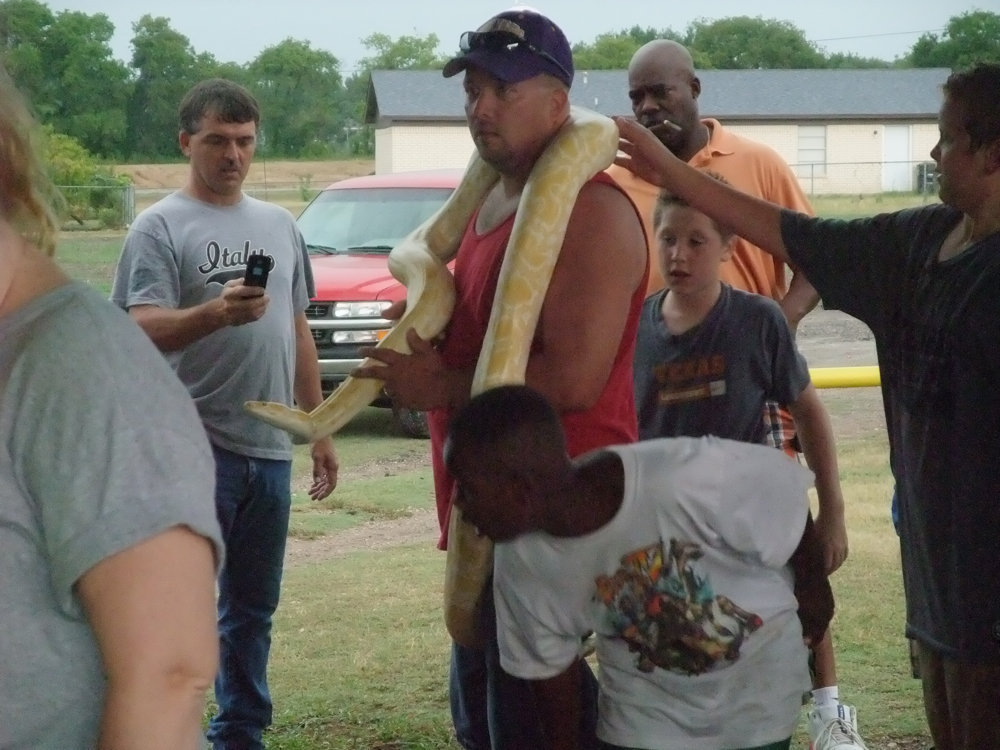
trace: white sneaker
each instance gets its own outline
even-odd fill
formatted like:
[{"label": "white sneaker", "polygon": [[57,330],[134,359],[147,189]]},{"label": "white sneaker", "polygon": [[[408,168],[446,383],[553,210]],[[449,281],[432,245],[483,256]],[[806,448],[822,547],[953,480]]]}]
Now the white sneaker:
[{"label": "white sneaker", "polygon": [[857,713],[855,707],[839,703],[835,705],[815,708],[807,713],[810,742],[810,750],[868,750],[857,730]]}]

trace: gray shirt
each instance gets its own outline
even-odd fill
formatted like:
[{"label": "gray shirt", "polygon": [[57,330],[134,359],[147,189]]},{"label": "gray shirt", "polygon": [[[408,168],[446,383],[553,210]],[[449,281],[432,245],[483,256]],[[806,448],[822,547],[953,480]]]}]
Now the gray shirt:
[{"label": "gray shirt", "polygon": [[257,458],[288,460],[292,455],[289,435],[245,413],[244,404],[248,399],[292,404],[295,361],[294,316],[307,307],[314,288],[305,244],[291,214],[284,208],[246,196],[234,206],[217,206],[199,201],[177,191],[139,214],[128,233],[114,279],[111,300],[124,309],[143,304],[171,308],[189,308],[218,297],[226,281],[243,277],[247,256],[262,252],[274,258],[266,289],[271,300],[264,316],[257,321],[216,331],[166,356],[191,394],[212,443],[228,450]]},{"label": "gray shirt", "polygon": [[95,747],[105,683],[97,644],[73,588],[80,577],[101,560],[175,526],[185,525],[214,541],[221,562],[222,546],[213,501],[214,468],[206,437],[188,395],[147,337],[129,318],[83,284],[69,284],[47,294],[0,321],[0,655],[0,747],[9,750],[89,750]]},{"label": "gray shirt", "polygon": [[796,349],[793,336],[778,305],[768,298],[723,285],[719,299],[703,321],[681,335],[672,335],[662,320],[661,307],[666,290],[651,295],[644,304],[639,324],[635,357],[634,384],[640,438],[711,435],[753,443],[765,443],[766,429],[763,414],[765,401],[793,404],[809,383],[808,365]]}]

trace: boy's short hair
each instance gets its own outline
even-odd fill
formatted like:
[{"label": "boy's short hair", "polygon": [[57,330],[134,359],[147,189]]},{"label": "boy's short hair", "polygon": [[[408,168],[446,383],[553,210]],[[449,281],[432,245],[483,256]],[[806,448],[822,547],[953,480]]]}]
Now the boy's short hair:
[{"label": "boy's short hair", "polygon": [[203,80],[191,88],[180,103],[178,113],[181,130],[192,135],[199,131],[203,117],[212,114],[224,123],[240,123],[253,122],[259,126],[260,116],[259,104],[247,89],[231,81],[219,78]]},{"label": "boy's short hair", "polygon": [[[653,217],[653,224],[654,228],[659,226],[666,208],[673,206],[690,207],[690,203],[680,196],[666,189],[662,189],[658,195],[654,206]],[[710,218],[712,223],[723,239],[727,240],[736,234],[733,229]],[[708,170],[702,170],[705,174],[722,183],[729,185],[728,181],[721,174]]]},{"label": "boy's short hair", "polygon": [[961,71],[956,71],[950,75],[943,86],[944,93],[952,102],[961,106],[961,121],[963,127],[969,135],[971,149],[975,151],[980,148],[1000,141],[1000,63],[987,63],[983,62]]}]

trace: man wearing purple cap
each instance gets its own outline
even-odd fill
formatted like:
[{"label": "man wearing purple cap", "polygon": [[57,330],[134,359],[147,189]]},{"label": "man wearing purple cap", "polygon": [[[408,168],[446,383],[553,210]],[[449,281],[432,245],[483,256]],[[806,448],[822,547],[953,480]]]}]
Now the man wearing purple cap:
[{"label": "man wearing purple cap", "polygon": [[[383,379],[399,405],[429,411],[436,498],[444,531],[455,485],[442,460],[442,447],[452,412],[469,400],[473,374],[488,324],[498,276],[522,192],[536,161],[570,116],[569,90],[573,77],[572,53],[565,35],[551,20],[529,9],[517,8],[498,14],[478,29],[461,35],[460,54],[443,67],[446,78],[464,72],[465,113],[478,154],[501,175],[472,218],[458,249],[455,270],[457,304],[441,346],[411,338],[412,356],[385,350],[365,350],[388,366],[363,368],[354,374]],[[638,316],[646,287],[648,256],[641,221],[629,197],[603,172],[584,185],[577,198],[542,308],[527,368],[526,383],[546,396],[561,415],[570,455],[638,439],[632,389],[632,361]],[[486,648],[453,647],[450,689],[457,741],[468,750],[533,750],[560,746],[593,747],[596,715],[594,676],[581,658],[542,682],[519,680],[507,675],[500,666],[491,586],[487,588],[480,627]],[[580,690],[586,698],[570,707],[554,706],[550,697]],[[559,716],[559,727],[539,721],[542,714]]]}]

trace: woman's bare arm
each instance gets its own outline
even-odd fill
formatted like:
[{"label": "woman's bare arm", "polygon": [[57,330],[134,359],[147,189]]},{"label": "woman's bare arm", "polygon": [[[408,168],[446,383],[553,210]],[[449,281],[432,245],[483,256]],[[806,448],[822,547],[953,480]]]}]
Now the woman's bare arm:
[{"label": "woman's bare arm", "polygon": [[79,579],[76,587],[97,639],[107,677],[107,690],[98,746],[102,750],[193,750],[204,746],[201,725],[207,691],[214,679],[219,658],[215,602],[215,562],[211,542],[186,527],[176,526],[98,562]]}]

